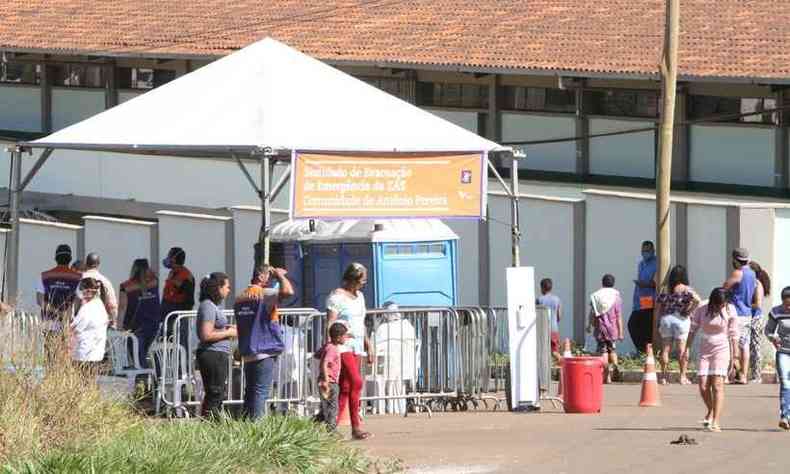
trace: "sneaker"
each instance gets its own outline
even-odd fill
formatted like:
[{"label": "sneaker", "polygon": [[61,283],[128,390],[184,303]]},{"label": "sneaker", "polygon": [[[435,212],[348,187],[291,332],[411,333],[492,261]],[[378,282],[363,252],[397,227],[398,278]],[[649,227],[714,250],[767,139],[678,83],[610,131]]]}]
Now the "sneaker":
[{"label": "sneaker", "polygon": [[785,431],[790,431],[790,420],[789,420],[786,418],[782,418],[779,423],[778,426],[782,429],[787,430]]}]

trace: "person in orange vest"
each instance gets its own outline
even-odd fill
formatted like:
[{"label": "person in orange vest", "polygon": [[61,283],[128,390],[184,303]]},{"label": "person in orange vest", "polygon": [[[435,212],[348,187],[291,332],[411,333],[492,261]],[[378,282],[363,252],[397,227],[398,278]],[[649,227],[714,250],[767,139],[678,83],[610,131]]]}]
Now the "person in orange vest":
[{"label": "person in orange vest", "polygon": [[[170,270],[164,286],[161,304],[162,320],[164,321],[168,314],[175,311],[188,311],[193,309],[195,301],[195,278],[185,265],[186,253],[181,247],[172,247],[161,264]],[[179,340],[185,347],[188,336],[188,325],[184,324],[180,327],[183,334],[179,336]],[[168,336],[172,335],[175,318],[171,318],[168,322],[167,331]]]},{"label": "person in orange vest", "polygon": [[82,272],[69,267],[72,257],[72,251],[69,245],[61,244],[56,249],[55,256],[56,266],[42,273],[41,280],[37,289],[37,298],[41,311],[44,327],[45,350],[49,360],[54,355],[54,351],[58,350],[56,342],[58,337],[63,337],[64,331],[68,326],[73,315],[77,288],[82,277]]}]

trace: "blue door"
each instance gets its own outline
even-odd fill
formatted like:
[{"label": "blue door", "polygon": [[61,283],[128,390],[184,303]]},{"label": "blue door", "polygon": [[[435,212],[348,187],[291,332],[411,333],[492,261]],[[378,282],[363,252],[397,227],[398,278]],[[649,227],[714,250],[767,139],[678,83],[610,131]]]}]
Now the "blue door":
[{"label": "blue door", "polygon": [[373,284],[372,253],[371,244],[363,243],[359,244],[320,244],[312,245],[309,250],[311,256],[312,284],[311,296],[305,300],[312,302],[312,307],[322,310],[326,310],[326,298],[333,290],[341,285],[342,276],[347,266],[353,262],[357,262],[365,266],[369,273],[368,277],[370,282],[363,290],[368,308],[374,306],[373,291]]}]

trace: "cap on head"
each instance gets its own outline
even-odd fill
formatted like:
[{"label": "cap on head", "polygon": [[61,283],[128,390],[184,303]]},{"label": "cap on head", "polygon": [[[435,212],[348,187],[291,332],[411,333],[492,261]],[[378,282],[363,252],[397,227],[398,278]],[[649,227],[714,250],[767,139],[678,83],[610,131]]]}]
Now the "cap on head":
[{"label": "cap on head", "polygon": [[58,265],[67,265],[71,262],[72,256],[72,251],[70,246],[66,244],[61,244],[56,248],[55,255],[55,260]]},{"label": "cap on head", "polygon": [[732,253],[732,258],[740,263],[747,264],[749,261],[749,253],[747,249],[743,248],[735,248]]},{"label": "cap on head", "polygon": [[61,255],[68,255],[70,258],[72,254],[72,250],[70,246],[66,244],[61,244],[56,248],[55,257],[57,257]]},{"label": "cap on head", "polygon": [[98,254],[93,252],[91,252],[86,256],[85,260],[85,264],[87,268],[95,268],[99,266],[100,264],[100,258]]}]

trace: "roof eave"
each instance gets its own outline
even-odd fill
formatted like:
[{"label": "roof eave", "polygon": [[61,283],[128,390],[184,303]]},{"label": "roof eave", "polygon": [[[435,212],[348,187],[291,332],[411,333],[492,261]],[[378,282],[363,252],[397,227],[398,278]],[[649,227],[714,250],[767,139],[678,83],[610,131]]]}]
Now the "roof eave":
[{"label": "roof eave", "polygon": [[[554,77],[558,76],[591,79],[622,80],[638,80],[661,81],[660,72],[643,73],[633,72],[611,72],[586,70],[501,67],[430,63],[413,63],[401,61],[337,59],[320,56],[316,58],[336,66],[391,68],[405,68],[417,70],[466,73],[546,76]],[[207,53],[203,54],[158,52],[149,50],[137,52],[133,51],[122,52],[112,51],[69,49],[23,48],[0,46],[0,51],[34,54],[69,55],[91,56],[113,58],[188,60],[212,61],[225,56],[225,54]],[[684,82],[708,82],[765,85],[790,85],[790,78],[729,76],[684,74],[679,74],[678,80]],[[236,50],[228,50],[228,54]]]}]

